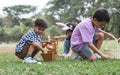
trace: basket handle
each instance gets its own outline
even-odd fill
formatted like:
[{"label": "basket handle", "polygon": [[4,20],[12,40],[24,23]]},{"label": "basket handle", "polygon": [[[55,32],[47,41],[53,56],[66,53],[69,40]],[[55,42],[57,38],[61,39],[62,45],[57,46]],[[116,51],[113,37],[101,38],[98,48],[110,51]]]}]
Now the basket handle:
[{"label": "basket handle", "polygon": [[[119,43],[118,44],[118,39],[114,37],[115,43],[117,46],[117,50],[120,50]],[[105,43],[105,49],[108,49],[108,40],[109,40],[111,39],[107,39]]]}]

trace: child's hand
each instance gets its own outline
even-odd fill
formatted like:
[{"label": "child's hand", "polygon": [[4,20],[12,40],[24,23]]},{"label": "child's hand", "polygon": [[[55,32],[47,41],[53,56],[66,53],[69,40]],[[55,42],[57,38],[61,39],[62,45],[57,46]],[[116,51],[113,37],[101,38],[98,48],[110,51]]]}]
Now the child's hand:
[{"label": "child's hand", "polygon": [[42,52],[43,53],[44,53],[43,49]]},{"label": "child's hand", "polygon": [[45,50],[44,49],[42,53],[45,54],[48,52]]},{"label": "child's hand", "polygon": [[46,42],[50,43],[54,41],[53,39],[50,39]]},{"label": "child's hand", "polygon": [[58,36],[54,36],[54,39],[59,39],[59,37]]},{"label": "child's hand", "polygon": [[110,56],[105,54],[102,54],[102,57],[106,59],[110,59]]},{"label": "child's hand", "polygon": [[72,57],[71,56],[71,54],[68,54],[63,56],[66,58]]},{"label": "child's hand", "polygon": [[43,54],[44,52],[45,54],[45,50],[41,50]]},{"label": "child's hand", "polygon": [[114,35],[109,33],[109,38],[111,39],[115,39],[115,36]]}]

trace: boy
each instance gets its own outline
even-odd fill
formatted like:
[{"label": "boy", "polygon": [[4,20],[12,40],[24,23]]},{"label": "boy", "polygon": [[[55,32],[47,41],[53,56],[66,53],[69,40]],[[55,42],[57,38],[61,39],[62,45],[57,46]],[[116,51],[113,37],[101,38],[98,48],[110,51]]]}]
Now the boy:
[{"label": "boy", "polygon": [[36,63],[37,61],[37,59],[33,58],[39,51],[45,52],[44,51],[42,47],[41,38],[41,36],[47,27],[47,24],[45,20],[39,18],[35,20],[34,25],[32,30],[31,30],[23,36],[22,37],[16,47],[15,51],[16,53],[15,54],[18,58],[23,59],[23,62],[28,63]]},{"label": "boy", "polygon": [[[88,18],[85,20],[79,23],[74,30],[71,37],[71,46],[74,53],[75,54],[77,54],[83,57],[84,58],[86,58],[90,60],[90,61],[94,61],[96,58],[94,54],[92,54],[91,50],[90,52],[90,48],[91,48],[93,52],[97,54],[97,58],[100,54],[100,56],[106,59],[110,58],[108,55],[104,54],[101,52],[99,50],[101,42],[100,40],[99,43],[96,44],[96,47],[92,42],[93,40],[97,40],[94,38],[97,38],[99,34],[101,35],[103,34],[109,36],[110,38],[114,38],[115,37],[111,34],[104,31],[99,28],[101,28],[109,23],[110,19],[108,12],[106,9],[98,9],[94,14],[92,18]],[[96,32],[96,35],[93,39],[93,37],[95,34]]]}]

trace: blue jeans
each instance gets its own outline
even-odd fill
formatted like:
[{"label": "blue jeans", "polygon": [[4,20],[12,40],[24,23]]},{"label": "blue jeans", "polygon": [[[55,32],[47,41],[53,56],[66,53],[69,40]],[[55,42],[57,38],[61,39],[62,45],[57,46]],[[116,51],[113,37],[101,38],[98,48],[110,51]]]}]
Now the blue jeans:
[{"label": "blue jeans", "polygon": [[93,37],[93,43],[96,47],[96,42],[98,42],[94,39],[96,39],[96,33]]},{"label": "blue jeans", "polygon": [[89,58],[92,54],[92,53],[89,47],[88,48],[88,43],[84,43],[83,47],[78,51],[78,55],[79,54],[84,58]]},{"label": "blue jeans", "polygon": [[[83,48],[82,46],[82,50],[81,48],[78,53],[84,58],[89,58],[92,54],[90,50],[90,48],[89,48],[87,43],[84,43]],[[98,42],[94,39],[96,38],[96,33],[93,37],[93,43],[96,47],[96,42]]]},{"label": "blue jeans", "polygon": [[62,53],[67,54],[69,52],[70,48],[70,37],[66,37],[68,38],[65,38],[64,43],[64,52]]}]

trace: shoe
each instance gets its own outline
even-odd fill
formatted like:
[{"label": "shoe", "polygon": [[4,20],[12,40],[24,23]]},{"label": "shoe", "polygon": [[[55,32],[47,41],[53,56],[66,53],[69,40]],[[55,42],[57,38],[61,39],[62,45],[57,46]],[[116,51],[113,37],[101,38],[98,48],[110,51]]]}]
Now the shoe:
[{"label": "shoe", "polygon": [[94,56],[99,59],[102,57],[97,53],[94,53]]},{"label": "shoe", "polygon": [[37,63],[37,61],[35,59],[34,61],[32,57],[26,57],[28,58],[24,58],[23,63]]},{"label": "shoe", "polygon": [[67,54],[58,54],[58,56],[63,57]]},{"label": "shoe", "polygon": [[32,60],[34,60],[38,62],[41,60],[37,58],[32,58]]},{"label": "shoe", "polygon": [[77,59],[79,57],[78,53],[77,53],[73,51],[71,58],[73,59]]}]

